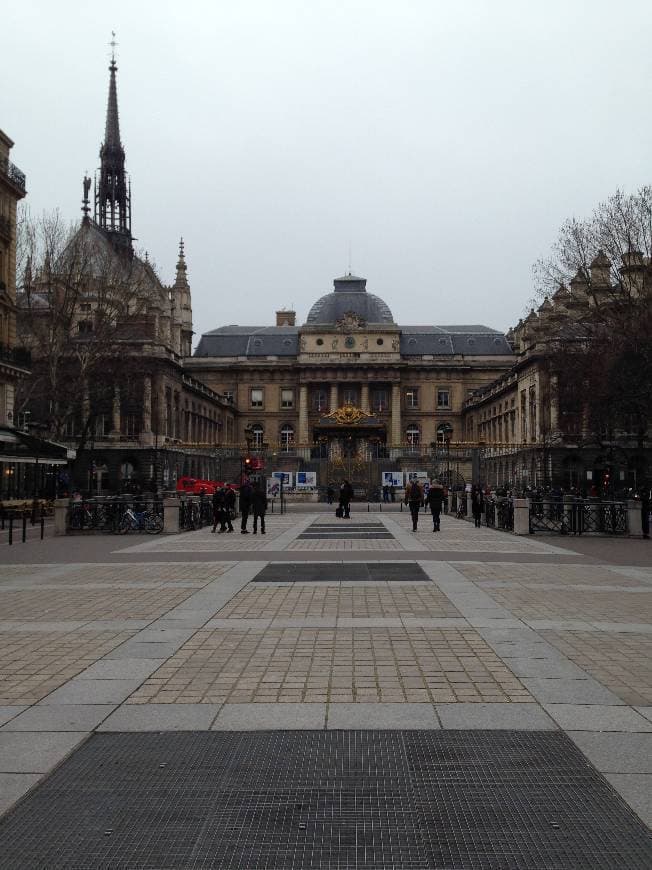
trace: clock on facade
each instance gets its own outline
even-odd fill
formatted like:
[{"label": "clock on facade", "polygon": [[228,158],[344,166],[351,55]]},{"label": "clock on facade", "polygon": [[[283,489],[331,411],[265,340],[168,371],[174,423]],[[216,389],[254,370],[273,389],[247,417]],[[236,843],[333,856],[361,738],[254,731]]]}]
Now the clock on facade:
[{"label": "clock on facade", "polygon": [[347,336],[345,340],[345,346],[348,348],[353,348],[355,345],[355,338],[352,336]]}]

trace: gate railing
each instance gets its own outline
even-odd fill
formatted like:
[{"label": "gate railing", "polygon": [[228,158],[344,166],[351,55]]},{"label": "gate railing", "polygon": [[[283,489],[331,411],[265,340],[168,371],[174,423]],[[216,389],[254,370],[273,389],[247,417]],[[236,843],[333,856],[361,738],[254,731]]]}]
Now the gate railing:
[{"label": "gate railing", "polygon": [[184,498],[180,500],[179,507],[179,531],[190,531],[200,529],[213,523],[213,512],[211,499],[201,495],[198,499],[192,498]]},{"label": "gate railing", "polygon": [[627,502],[619,501],[600,502],[577,499],[571,502],[555,500],[538,499],[530,501],[530,533],[545,532],[578,535],[582,534],[623,535],[628,534],[628,509]]},{"label": "gate railing", "polygon": [[156,497],[142,496],[128,496],[87,499],[69,502],[67,512],[67,531],[75,533],[89,532],[112,533],[118,533],[122,519],[128,509],[138,512],[146,511],[151,515],[163,518],[163,502]]}]

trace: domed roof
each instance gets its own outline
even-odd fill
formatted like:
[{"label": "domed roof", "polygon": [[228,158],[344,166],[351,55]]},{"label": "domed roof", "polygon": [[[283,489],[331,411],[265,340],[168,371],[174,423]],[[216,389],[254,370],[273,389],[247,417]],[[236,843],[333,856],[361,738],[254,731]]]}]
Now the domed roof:
[{"label": "domed roof", "polygon": [[366,279],[349,274],[334,280],[334,291],[318,299],[311,307],[305,325],[334,324],[340,320],[348,313],[353,313],[361,317],[368,323],[395,323],[392,314],[386,303],[379,297],[366,291]]}]

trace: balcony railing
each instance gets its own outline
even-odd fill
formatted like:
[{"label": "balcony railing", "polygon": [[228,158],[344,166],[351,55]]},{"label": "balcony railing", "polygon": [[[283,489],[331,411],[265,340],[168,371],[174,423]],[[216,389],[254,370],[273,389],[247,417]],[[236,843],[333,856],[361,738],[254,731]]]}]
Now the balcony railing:
[{"label": "balcony railing", "polygon": [[26,177],[24,173],[9,160],[7,158],[3,159],[0,159],[0,172],[6,176],[12,184],[24,193],[26,192]]},{"label": "balcony railing", "polygon": [[9,347],[0,343],[0,362],[10,363],[10,364],[26,369],[31,369],[31,352],[25,348],[19,347]]}]

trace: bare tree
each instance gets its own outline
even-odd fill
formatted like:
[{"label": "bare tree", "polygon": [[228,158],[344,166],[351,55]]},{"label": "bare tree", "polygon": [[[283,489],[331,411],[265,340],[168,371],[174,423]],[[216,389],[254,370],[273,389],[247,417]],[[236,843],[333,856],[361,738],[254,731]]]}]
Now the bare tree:
[{"label": "bare tree", "polygon": [[116,252],[98,228],[88,220],[76,227],[66,226],[58,212],[46,213],[34,221],[26,211],[19,222],[17,252],[18,263],[17,326],[20,342],[32,351],[32,376],[23,383],[18,396],[18,409],[33,408],[32,414],[53,439],[76,438],[78,450],[83,448],[99,408],[110,406],[115,385],[127,382],[140,363],[131,354],[134,340],[152,337],[157,326],[152,315],[161,304],[161,286],[151,264],[133,255]]},{"label": "bare tree", "polygon": [[588,219],[572,218],[563,225],[549,257],[538,262],[534,268],[538,296],[545,298],[539,312],[547,315],[550,296],[555,304],[551,307],[565,312],[565,318],[548,318],[552,367],[559,380],[561,415],[582,417],[581,429],[611,442],[619,431],[635,435],[642,446],[652,418],[652,189],[648,186],[631,195],[618,191],[598,206]]}]

